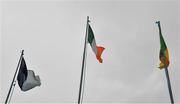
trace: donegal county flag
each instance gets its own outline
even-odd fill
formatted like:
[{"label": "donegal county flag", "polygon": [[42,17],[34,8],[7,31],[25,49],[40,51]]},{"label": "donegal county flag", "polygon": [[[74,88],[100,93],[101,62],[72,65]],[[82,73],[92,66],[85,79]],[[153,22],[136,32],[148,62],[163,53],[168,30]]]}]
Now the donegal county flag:
[{"label": "donegal county flag", "polygon": [[94,53],[95,53],[97,59],[101,64],[103,61],[101,57],[101,55],[103,51],[105,48],[100,46],[98,46],[96,45],[96,41],[94,35],[94,34],[90,25],[89,24],[88,33],[88,41],[90,44]]},{"label": "donegal county flag", "polygon": [[17,78],[19,87],[20,87],[22,91],[26,91],[31,89],[37,86],[40,86],[41,84],[39,76],[35,76],[34,72],[31,70],[27,70],[27,68],[23,55],[22,58],[19,71]]},{"label": "donegal county flag", "polygon": [[167,47],[161,32],[160,22],[155,22],[158,23],[159,28],[160,42],[160,51],[159,55],[160,61],[159,68],[161,69],[165,68],[169,66],[169,55]]}]

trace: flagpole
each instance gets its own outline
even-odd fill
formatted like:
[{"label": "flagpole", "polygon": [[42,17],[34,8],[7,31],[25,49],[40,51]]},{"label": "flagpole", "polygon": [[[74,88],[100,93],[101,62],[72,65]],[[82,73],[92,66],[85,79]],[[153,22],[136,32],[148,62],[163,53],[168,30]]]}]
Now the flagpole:
[{"label": "flagpole", "polygon": [[171,104],[174,104],[173,94],[172,93],[171,84],[168,71],[168,68],[166,66],[165,71],[166,77],[168,86],[169,94],[171,102]]},{"label": "flagpole", "polygon": [[13,94],[16,83],[16,81],[14,81],[13,87],[10,94],[8,101],[8,104],[10,102]]},{"label": "flagpole", "polygon": [[13,85],[15,88],[14,82],[15,84],[15,80],[19,67],[22,57],[24,54],[24,50],[22,50],[21,54],[17,67],[12,81],[11,84],[8,94],[5,101],[5,104],[7,104],[11,93],[12,96],[11,92]]},{"label": "flagpole", "polygon": [[[171,102],[171,104],[174,104],[173,93],[172,94],[171,84],[168,71],[168,68],[166,66],[165,71],[166,77],[168,86],[169,94]],[[159,30],[160,35],[161,34],[161,30],[160,21],[155,22],[158,24]],[[165,61],[165,60],[164,59],[164,61]]]},{"label": "flagpole", "polygon": [[89,16],[87,16],[87,20],[86,31],[85,39],[84,46],[83,58],[82,63],[82,67],[80,81],[79,93],[78,100],[78,104],[80,104],[81,100],[82,88],[83,83],[82,85],[83,79],[84,74],[83,76],[84,72],[84,67],[85,69],[84,65],[85,66],[86,59],[85,55],[86,57],[86,49],[87,41],[88,31],[89,23],[88,25],[89,20]]}]

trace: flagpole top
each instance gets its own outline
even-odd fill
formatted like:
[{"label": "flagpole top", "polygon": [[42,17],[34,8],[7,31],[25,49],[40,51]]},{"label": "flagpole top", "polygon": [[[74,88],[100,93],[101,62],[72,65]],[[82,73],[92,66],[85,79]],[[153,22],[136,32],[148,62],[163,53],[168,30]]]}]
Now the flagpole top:
[{"label": "flagpole top", "polygon": [[21,54],[24,55],[24,50],[22,50]]},{"label": "flagpole top", "polygon": [[90,22],[89,17],[88,15],[87,17],[87,23],[89,23]]},{"label": "flagpole top", "polygon": [[160,21],[157,21],[154,23],[159,24],[160,24]]}]

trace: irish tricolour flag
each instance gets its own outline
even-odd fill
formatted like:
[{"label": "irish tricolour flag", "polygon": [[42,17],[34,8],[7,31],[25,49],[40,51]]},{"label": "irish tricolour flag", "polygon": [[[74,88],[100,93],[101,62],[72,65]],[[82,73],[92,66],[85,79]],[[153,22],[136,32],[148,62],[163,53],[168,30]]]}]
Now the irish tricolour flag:
[{"label": "irish tricolour flag", "polygon": [[101,55],[103,51],[105,48],[100,46],[98,46],[96,45],[96,41],[94,35],[94,34],[90,25],[89,24],[88,33],[88,41],[90,44],[94,53],[95,53],[97,59],[101,64],[103,61],[101,57]]}]

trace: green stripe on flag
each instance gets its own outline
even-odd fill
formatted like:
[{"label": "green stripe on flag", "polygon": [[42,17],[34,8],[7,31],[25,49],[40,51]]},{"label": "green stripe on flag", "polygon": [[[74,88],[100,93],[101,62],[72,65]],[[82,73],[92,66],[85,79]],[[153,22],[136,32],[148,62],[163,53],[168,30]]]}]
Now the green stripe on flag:
[{"label": "green stripe on flag", "polygon": [[164,39],[161,33],[160,34],[160,38],[161,50],[163,50],[164,51],[167,47],[165,43]]},{"label": "green stripe on flag", "polygon": [[90,25],[89,24],[88,37],[88,41],[91,45],[94,39],[94,34]]}]

